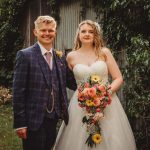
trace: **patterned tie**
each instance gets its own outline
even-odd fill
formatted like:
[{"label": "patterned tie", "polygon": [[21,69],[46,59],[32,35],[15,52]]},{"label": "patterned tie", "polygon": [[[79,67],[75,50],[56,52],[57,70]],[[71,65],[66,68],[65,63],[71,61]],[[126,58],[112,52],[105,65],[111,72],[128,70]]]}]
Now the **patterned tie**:
[{"label": "patterned tie", "polygon": [[46,54],[45,52],[46,59],[49,66],[51,69],[51,64],[50,66],[51,62],[51,56],[52,58],[51,52],[47,52]]}]

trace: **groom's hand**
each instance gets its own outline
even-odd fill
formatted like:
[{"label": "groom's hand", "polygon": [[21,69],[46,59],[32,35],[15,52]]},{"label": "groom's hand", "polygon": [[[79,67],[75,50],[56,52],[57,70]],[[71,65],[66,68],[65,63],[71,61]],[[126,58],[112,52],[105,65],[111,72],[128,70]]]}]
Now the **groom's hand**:
[{"label": "groom's hand", "polygon": [[17,129],[16,132],[19,138],[21,138],[26,139],[27,137],[27,128],[20,128],[22,129]]}]

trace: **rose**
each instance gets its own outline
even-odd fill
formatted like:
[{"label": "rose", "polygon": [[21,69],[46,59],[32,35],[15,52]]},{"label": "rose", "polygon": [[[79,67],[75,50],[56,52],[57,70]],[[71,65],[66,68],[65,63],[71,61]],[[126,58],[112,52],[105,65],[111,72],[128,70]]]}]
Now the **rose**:
[{"label": "rose", "polygon": [[78,93],[78,98],[80,101],[84,101],[85,100],[84,97],[83,93]]},{"label": "rose", "polygon": [[87,92],[88,96],[92,97],[96,96],[96,89],[93,87],[89,88],[88,88]]},{"label": "rose", "polygon": [[93,102],[94,106],[99,106],[100,104],[100,99],[98,98],[94,99]]},{"label": "rose", "polygon": [[97,86],[97,88],[104,96],[106,93],[106,87],[103,85],[99,85],[101,86]]}]

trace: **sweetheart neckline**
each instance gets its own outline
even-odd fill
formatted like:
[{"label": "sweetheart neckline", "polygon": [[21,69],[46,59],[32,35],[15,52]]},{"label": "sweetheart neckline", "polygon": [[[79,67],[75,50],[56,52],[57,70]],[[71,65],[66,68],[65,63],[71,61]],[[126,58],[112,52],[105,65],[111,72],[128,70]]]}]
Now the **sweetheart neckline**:
[{"label": "sweetheart neckline", "polygon": [[106,62],[102,60],[98,60],[96,61],[90,65],[82,64],[81,63],[75,64],[72,70],[74,70],[77,65],[81,65],[85,66],[89,68],[98,62],[102,62],[106,63]]}]

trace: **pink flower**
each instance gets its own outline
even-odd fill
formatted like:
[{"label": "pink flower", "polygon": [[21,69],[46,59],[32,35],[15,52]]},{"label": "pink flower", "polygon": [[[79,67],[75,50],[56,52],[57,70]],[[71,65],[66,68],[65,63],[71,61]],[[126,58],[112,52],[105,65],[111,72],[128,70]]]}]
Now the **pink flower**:
[{"label": "pink flower", "polygon": [[100,101],[99,98],[97,98],[93,100],[94,106],[99,106],[100,105]]},{"label": "pink flower", "polygon": [[97,86],[98,90],[102,92],[103,94],[103,96],[106,92],[106,89],[104,85],[99,85],[101,86]]},{"label": "pink flower", "polygon": [[100,101],[101,101],[106,97],[102,96],[100,96],[98,97]]},{"label": "pink flower", "polygon": [[78,93],[78,98],[80,101],[84,101],[84,97],[82,93]]},{"label": "pink flower", "polygon": [[88,96],[92,97],[96,96],[96,90],[93,86],[91,89],[90,87],[87,91]]},{"label": "pink flower", "polygon": [[90,89],[88,88],[83,88],[85,89],[81,92],[86,96],[88,96],[87,91]]},{"label": "pink flower", "polygon": [[97,107],[96,112],[101,112],[101,110],[102,109],[98,108]]},{"label": "pink flower", "polygon": [[89,83],[87,81],[84,86],[85,88],[89,88]]}]

